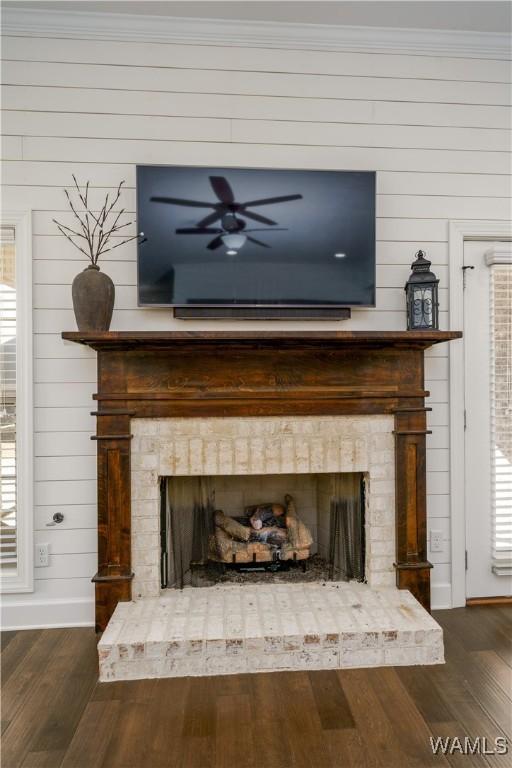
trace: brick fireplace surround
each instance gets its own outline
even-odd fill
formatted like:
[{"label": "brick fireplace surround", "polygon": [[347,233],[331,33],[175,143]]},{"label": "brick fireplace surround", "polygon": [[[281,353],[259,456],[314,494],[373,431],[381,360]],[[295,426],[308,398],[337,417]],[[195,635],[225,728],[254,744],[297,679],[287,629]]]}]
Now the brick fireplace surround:
[{"label": "brick fireplace surround", "polygon": [[[140,600],[141,608],[119,607],[100,645],[100,657],[112,653],[106,640],[127,616],[132,630],[145,612],[154,622],[165,609],[177,617],[212,590],[212,601],[227,600],[233,586],[186,590],[188,597],[176,590],[167,590],[169,600],[163,605],[159,593],[158,481],[160,476],[348,472],[365,472],[369,489],[366,522],[366,585],[342,585],[335,598],[325,591],[313,595],[316,585],[291,585],[285,601],[290,604],[300,598],[318,605],[327,600],[323,617],[346,604],[347,628],[362,621],[349,611],[362,606],[373,631],[377,615],[416,616],[416,639],[441,630],[407,593],[395,590],[409,590],[428,612],[430,608],[430,570],[426,542],[426,415],[424,381],[424,350],[433,344],[461,337],[459,332],[223,332],[155,333],[151,332],[63,333],[64,339],[88,345],[98,352],[97,434],[98,458],[98,571],[95,577],[97,631],[104,631],[119,601]],[[351,649],[350,631],[345,639],[352,666],[355,647],[366,653],[365,642],[382,646],[390,634],[396,643],[398,633],[372,631]],[[399,663],[433,663],[442,656],[442,650],[420,652]],[[301,638],[336,636],[320,626],[317,610],[316,631]],[[344,651],[342,647],[321,664],[338,666]],[[415,635],[399,622],[403,644]],[[164,674],[202,674],[179,667]],[[243,586],[254,592],[255,605],[265,588]],[[279,601],[283,585],[276,585],[270,599]],[[146,675],[132,665],[127,677]],[[382,647],[375,657],[374,663],[385,663]],[[130,658],[137,654],[140,643],[130,646]],[[368,588],[378,588],[368,597]]]},{"label": "brick fireplace surround", "polygon": [[394,586],[395,515],[394,417],[371,415],[355,417],[344,416],[235,417],[140,419],[132,421],[131,493],[132,497],[132,563],[134,570],[132,597],[136,599],[160,596],[160,505],[159,478],[170,476],[241,476],[256,475],[260,476],[355,472],[365,473],[367,490],[365,577],[371,587]]}]

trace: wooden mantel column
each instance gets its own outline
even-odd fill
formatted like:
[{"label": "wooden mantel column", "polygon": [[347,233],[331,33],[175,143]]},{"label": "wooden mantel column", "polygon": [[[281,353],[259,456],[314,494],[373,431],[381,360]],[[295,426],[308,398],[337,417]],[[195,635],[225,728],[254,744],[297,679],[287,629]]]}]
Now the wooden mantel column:
[{"label": "wooden mantel column", "polygon": [[96,590],[96,629],[104,629],[118,601],[131,600],[131,493],[130,470],[131,419],[177,417],[351,415],[394,414],[395,420],[396,491],[396,571],[398,588],[408,588],[426,608],[430,608],[430,564],[427,559],[426,514],[426,419],[423,351],[434,344],[461,337],[461,332],[419,331],[235,332],[200,331],[196,332],[64,332],[62,338],[89,346],[98,352],[97,432],[98,478],[98,570],[93,579]]},{"label": "wooden mantel column", "polygon": [[427,533],[426,510],[427,497],[426,482],[426,435],[430,433],[426,428],[426,408],[413,408],[395,411],[395,451],[396,519],[396,584],[399,589],[409,589],[422,605],[430,612],[430,571],[432,565],[427,558]]},{"label": "wooden mantel column", "polygon": [[92,581],[95,583],[96,621],[97,632],[104,629],[118,602],[131,599],[131,583],[133,576],[131,569],[131,533],[130,422],[131,412],[120,409],[104,409],[92,413],[97,416],[97,434],[90,439],[97,440],[98,525],[98,570]]}]

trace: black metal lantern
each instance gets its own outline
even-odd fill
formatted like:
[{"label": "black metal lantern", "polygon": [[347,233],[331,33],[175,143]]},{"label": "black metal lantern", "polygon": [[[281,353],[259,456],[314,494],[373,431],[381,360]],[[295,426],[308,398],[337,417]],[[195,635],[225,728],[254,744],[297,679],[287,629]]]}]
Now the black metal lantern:
[{"label": "black metal lantern", "polygon": [[431,262],[426,258],[424,251],[420,250],[416,253],[416,260],[411,264],[412,272],[405,286],[407,309],[407,330],[433,330],[439,328],[438,291],[438,280],[434,273],[430,271]]}]

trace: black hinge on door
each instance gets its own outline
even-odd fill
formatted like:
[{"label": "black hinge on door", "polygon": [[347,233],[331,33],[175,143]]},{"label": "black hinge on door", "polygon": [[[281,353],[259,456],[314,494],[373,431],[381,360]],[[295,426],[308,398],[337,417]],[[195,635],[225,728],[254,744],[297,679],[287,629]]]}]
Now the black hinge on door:
[{"label": "black hinge on door", "polygon": [[467,426],[467,413],[465,408],[464,410],[464,430],[466,430]]},{"label": "black hinge on door", "polygon": [[467,572],[468,568],[468,553],[466,549],[465,554],[465,569]]},{"label": "black hinge on door", "polygon": [[471,269],[469,270],[473,270],[475,268],[474,265],[464,265],[463,267],[462,265],[463,277],[463,289],[465,289],[466,285],[466,270]]}]

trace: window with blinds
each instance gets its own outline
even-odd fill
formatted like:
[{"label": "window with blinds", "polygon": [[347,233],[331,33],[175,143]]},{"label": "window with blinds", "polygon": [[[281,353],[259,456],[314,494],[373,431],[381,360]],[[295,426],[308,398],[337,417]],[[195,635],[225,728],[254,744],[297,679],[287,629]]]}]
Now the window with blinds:
[{"label": "window with blinds", "polygon": [[16,458],[16,305],[15,264],[15,227],[2,227],[0,233],[0,419],[0,486],[1,508],[0,547],[0,567],[4,575],[8,570],[16,572],[18,561],[17,527]]},{"label": "window with blinds", "polygon": [[491,439],[493,535],[492,569],[495,574],[512,576],[512,264],[498,263],[491,265],[491,299],[490,303],[491,325]]}]

